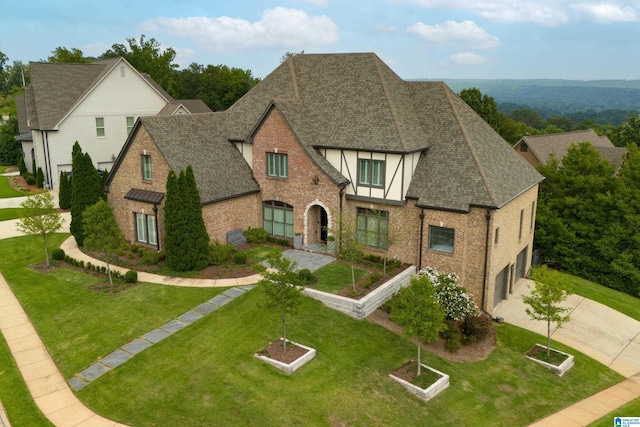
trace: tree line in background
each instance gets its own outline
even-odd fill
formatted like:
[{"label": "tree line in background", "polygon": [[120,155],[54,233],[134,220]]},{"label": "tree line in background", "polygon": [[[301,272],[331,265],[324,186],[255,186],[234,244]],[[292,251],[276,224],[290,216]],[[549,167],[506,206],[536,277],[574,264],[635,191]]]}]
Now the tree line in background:
[{"label": "tree line in background", "polygon": [[507,111],[501,111],[493,97],[483,94],[476,88],[469,88],[461,91],[459,95],[470,106],[508,142],[513,145],[524,136],[537,135],[592,129],[599,135],[606,135],[614,145],[623,147],[633,142],[640,143],[640,115],[637,111],[615,110],[608,110],[598,113],[594,111],[588,111],[580,113],[573,113],[569,116],[553,115],[545,120],[538,111],[527,108],[520,108]]}]

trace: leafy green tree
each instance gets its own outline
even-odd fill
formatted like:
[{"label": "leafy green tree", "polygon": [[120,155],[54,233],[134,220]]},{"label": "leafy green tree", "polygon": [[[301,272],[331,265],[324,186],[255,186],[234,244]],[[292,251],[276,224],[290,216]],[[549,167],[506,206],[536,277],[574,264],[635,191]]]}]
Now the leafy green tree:
[{"label": "leafy green tree", "polygon": [[53,197],[50,192],[44,191],[28,196],[26,200],[21,203],[22,212],[17,227],[20,231],[26,234],[37,234],[42,235],[46,258],[46,267],[50,266],[46,239],[47,235],[58,231],[61,227],[64,221],[56,210],[53,203]]},{"label": "leafy green tree", "polygon": [[620,146],[626,146],[632,143],[640,144],[640,114],[631,117],[625,122],[620,125],[618,133],[619,135],[618,142]]},{"label": "leafy green tree", "polygon": [[15,138],[18,133],[18,122],[15,116],[10,116],[6,122],[0,126],[0,165],[13,165],[17,164],[19,158],[22,154],[22,150],[21,143],[15,139]]},{"label": "leafy green tree", "polygon": [[352,293],[356,294],[355,279],[355,265],[362,261],[364,254],[364,243],[358,239],[357,231],[357,227],[354,221],[350,221],[343,213],[339,213],[338,218],[339,256],[349,262],[351,266],[352,280]]},{"label": "leafy green tree", "polygon": [[65,171],[61,171],[60,175],[59,184],[59,207],[62,209],[69,209],[71,206],[71,185],[72,187],[71,179]]},{"label": "leafy green tree", "polygon": [[566,300],[568,293],[564,286],[563,280],[559,276],[557,272],[550,270],[544,266],[533,271],[532,278],[536,283],[529,296],[525,295],[522,298],[525,304],[529,305],[525,312],[535,321],[547,321],[547,356],[550,351],[551,324],[555,323],[557,328],[561,327],[563,323],[569,320],[569,316],[564,314],[570,309],[557,305]]},{"label": "leafy green tree", "polygon": [[103,58],[122,57],[126,59],[132,66],[142,73],[147,73],[163,88],[171,95],[175,95],[175,90],[174,71],[178,68],[178,64],[174,63],[176,52],[172,47],[161,50],[161,44],[154,38],[146,39],[146,35],[141,35],[139,39],[131,38],[126,39],[128,46],[124,44],[113,44],[111,48],[102,55]]},{"label": "leafy green tree", "polygon": [[465,89],[460,92],[459,96],[495,130],[499,131],[502,122],[503,116],[498,110],[497,104],[493,98],[487,95],[483,95],[479,89],[475,88],[468,88],[470,89]]},{"label": "leafy green tree", "polygon": [[526,125],[539,130],[543,129],[548,125],[545,120],[541,117],[540,113],[534,110],[526,108],[514,110],[510,113],[510,117],[514,120],[525,123]]},{"label": "leafy green tree", "polygon": [[205,67],[193,62],[188,68],[176,73],[176,89],[177,97],[181,99],[200,99],[210,108],[215,111],[226,110],[258,83],[259,79],[253,77],[251,71],[233,68],[223,65],[209,65]]},{"label": "leafy green tree", "polygon": [[445,318],[446,314],[444,308],[437,300],[434,286],[428,276],[424,275],[419,277],[413,277],[409,286],[401,288],[393,300],[391,314],[391,319],[399,325],[404,327],[404,331],[409,337],[417,339],[418,359],[417,375],[421,376],[421,342],[429,343],[438,339],[439,333],[446,329]]},{"label": "leafy green tree", "polygon": [[72,218],[70,226],[70,231],[74,236],[79,246],[83,246],[84,242],[84,228],[83,213],[86,208],[96,203],[102,197],[103,191],[100,184],[100,179],[89,154],[83,153],[78,141],[73,145],[72,156],[72,173],[73,175],[71,197],[71,214]]},{"label": "leafy green tree", "polygon": [[267,307],[272,308],[278,311],[281,317],[282,332],[283,340],[283,351],[286,352],[287,335],[286,320],[286,315],[291,315],[296,313],[302,300],[302,296],[301,292],[303,284],[299,276],[296,272],[296,263],[285,257],[279,255],[270,257],[267,261],[271,268],[262,274],[262,279],[258,282],[258,286],[262,289],[267,299]]},{"label": "leafy green tree", "polygon": [[85,237],[84,242],[86,249],[93,250],[99,252],[103,255],[106,264],[110,285],[111,293],[113,293],[113,283],[110,265],[111,260],[113,256],[124,244],[125,240],[123,235],[115,220],[112,209],[102,198],[94,204],[86,208],[83,215]]},{"label": "leafy green tree", "polygon": [[52,51],[52,55],[48,57],[48,62],[55,63],[88,63],[92,62],[92,58],[86,58],[81,50],[76,48],[73,48],[70,50],[65,47],[58,47]]},{"label": "leafy green tree", "polygon": [[288,59],[294,56],[304,54],[304,50],[303,50],[299,52],[292,52],[288,51],[283,54],[280,60],[280,63],[282,63],[286,61]]}]

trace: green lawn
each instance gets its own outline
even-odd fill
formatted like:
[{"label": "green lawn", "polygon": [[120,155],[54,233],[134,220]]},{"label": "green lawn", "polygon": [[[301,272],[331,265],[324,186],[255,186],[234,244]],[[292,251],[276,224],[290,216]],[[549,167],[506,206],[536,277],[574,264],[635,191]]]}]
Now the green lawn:
[{"label": "green lawn", "polygon": [[7,169],[12,167],[14,166],[11,165],[7,166],[0,166],[0,174],[4,174],[6,170]]},{"label": "green lawn", "polygon": [[[315,271],[313,275],[318,278],[318,282],[312,288],[329,293],[336,293],[349,286],[352,284],[352,277],[351,266],[347,263],[335,261]],[[355,268],[354,271],[356,282],[369,274],[369,271],[363,269]]]},{"label": "green lawn", "polygon": [[27,193],[20,192],[14,189],[10,184],[7,177],[3,176],[0,176],[0,198],[7,198],[23,196],[27,195]]},{"label": "green lawn", "polygon": [[[498,347],[485,361],[458,364],[423,351],[424,362],[451,375],[451,387],[427,404],[417,399],[388,377],[389,373],[417,354],[414,344],[374,323],[356,320],[323,306],[319,302],[305,297],[298,315],[288,319],[288,338],[317,348],[318,357],[289,377],[251,356],[281,334],[279,314],[266,309],[261,291],[256,288],[185,329],[165,339],[87,386],[77,394],[93,410],[111,419],[131,425],[186,425],[190,426],[231,425],[393,425],[520,426],[557,411],[621,380],[621,376],[573,349],[577,364],[563,379],[522,357],[524,352],[543,337],[506,324],[497,325]],[[40,240],[32,236],[0,241],[0,269],[25,308],[66,379],[127,342],[203,302],[224,289],[194,289],[142,284],[116,296],[101,295],[88,288],[95,278],[65,268],[45,275],[28,270],[25,266],[44,260]],[[24,385],[7,352],[4,341],[0,339],[0,393],[13,425],[47,425],[25,394]],[[57,246],[65,236],[60,234],[49,239],[52,247]],[[554,342],[555,348],[570,350],[565,346]]]},{"label": "green lawn", "polygon": [[628,404],[614,411],[606,416],[595,422],[589,425],[591,427],[609,427],[614,425],[614,417],[640,417],[640,399],[636,399]]},{"label": "green lawn", "polygon": [[2,221],[16,219],[20,218],[21,212],[22,212],[22,208],[3,208],[5,209],[0,209],[0,221]]}]

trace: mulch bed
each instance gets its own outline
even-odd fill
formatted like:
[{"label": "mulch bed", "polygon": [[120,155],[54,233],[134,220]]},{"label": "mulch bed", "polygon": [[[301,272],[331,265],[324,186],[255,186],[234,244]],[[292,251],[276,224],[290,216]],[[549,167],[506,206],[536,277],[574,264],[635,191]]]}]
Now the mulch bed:
[{"label": "mulch bed", "polygon": [[552,349],[550,351],[548,356],[546,346],[536,345],[528,351],[526,355],[553,365],[555,366],[559,366],[569,357]]},{"label": "mulch bed", "polygon": [[89,289],[107,295],[115,295],[136,285],[140,282],[130,283],[125,283],[123,278],[116,278],[112,274],[113,288],[110,283],[107,274],[98,272],[84,268],[75,266],[65,262],[52,260],[49,267],[47,267],[45,262],[29,265],[28,268],[39,273],[46,274],[57,270],[60,268],[65,268],[70,269],[90,275],[101,279],[101,281],[89,286]]},{"label": "mulch bed", "polygon": [[273,342],[260,351],[260,354],[288,365],[306,354],[309,350],[287,341],[286,353],[283,348],[282,339]]},{"label": "mulch bed", "polygon": [[[454,353],[448,351],[445,347],[445,339],[440,339],[432,343],[426,344],[422,343],[422,348],[444,359],[456,362],[475,362],[483,360],[487,358],[497,346],[497,339],[495,329],[491,328],[490,332],[485,339],[479,342],[462,346],[461,349]],[[381,310],[375,310],[367,319],[382,326],[399,335],[403,335],[403,328],[392,321],[387,313]]]},{"label": "mulch bed", "polygon": [[410,383],[417,385],[425,390],[430,385],[434,383],[442,376],[422,366],[421,371],[421,376],[422,378],[417,381],[417,361],[411,360],[392,372],[393,375]]},{"label": "mulch bed", "polygon": [[356,291],[354,296],[352,291],[354,285],[350,284],[346,287],[337,293],[337,295],[356,299],[360,299],[373,291],[401,272],[408,268],[411,265],[406,263],[393,270],[387,268],[387,274],[381,277],[382,278],[367,287],[370,274],[380,273],[382,272],[380,264],[364,265],[366,264],[355,265],[356,268],[369,271],[369,274],[355,283],[355,287]]},{"label": "mulch bed", "polygon": [[[16,176],[11,176],[7,177],[9,182],[12,187],[18,191],[25,192],[25,194],[37,191],[42,189],[37,187],[34,183],[33,185],[28,185],[25,180],[20,174]],[[17,168],[8,168],[4,173],[15,171],[17,171]]]}]

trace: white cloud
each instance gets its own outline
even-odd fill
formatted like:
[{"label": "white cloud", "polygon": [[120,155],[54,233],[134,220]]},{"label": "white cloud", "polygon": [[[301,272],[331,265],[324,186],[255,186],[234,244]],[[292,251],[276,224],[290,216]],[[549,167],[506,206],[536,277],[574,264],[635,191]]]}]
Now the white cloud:
[{"label": "white cloud", "polygon": [[606,24],[618,22],[635,22],[639,20],[638,10],[635,8],[627,5],[594,3],[578,3],[570,5],[570,7],[581,15],[586,17],[596,22]]},{"label": "white cloud", "polygon": [[471,11],[491,21],[507,23],[532,23],[547,26],[554,26],[568,22],[567,9],[561,0],[520,1],[516,0],[421,0],[392,0],[396,3],[408,3],[432,9]]},{"label": "white cloud", "polygon": [[291,49],[306,49],[330,45],[338,41],[338,27],[327,15],[311,16],[300,10],[277,7],[265,11],[259,21],[253,23],[240,18],[232,18],[224,16],[216,18],[202,17],[175,18],[159,17],[143,23],[139,26],[142,31],[162,31],[177,37],[183,37],[191,39],[203,49],[218,52],[232,52],[236,50],[268,48]]},{"label": "white cloud", "polygon": [[500,46],[500,40],[496,37],[491,35],[471,21],[456,22],[454,21],[447,21],[442,24],[429,25],[419,22],[407,28],[407,31],[418,36],[427,44],[446,45],[455,45],[466,48],[475,49],[491,49]]},{"label": "white cloud", "polygon": [[461,65],[482,65],[490,61],[484,56],[469,52],[465,52],[463,53],[456,54],[449,57],[449,61],[454,64]]}]

